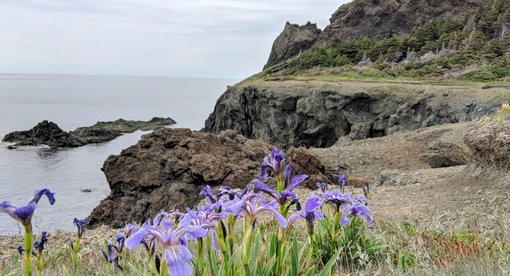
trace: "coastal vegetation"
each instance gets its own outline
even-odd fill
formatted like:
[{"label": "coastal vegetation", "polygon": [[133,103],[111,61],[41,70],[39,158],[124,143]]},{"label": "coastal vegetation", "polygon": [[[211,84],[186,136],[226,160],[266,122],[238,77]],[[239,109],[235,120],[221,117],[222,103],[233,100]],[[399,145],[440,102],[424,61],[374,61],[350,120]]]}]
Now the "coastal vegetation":
[{"label": "coastal vegetation", "polygon": [[389,79],[403,77],[419,79],[428,78],[457,79],[482,82],[491,81],[506,81],[510,75],[510,2],[506,1],[494,0],[492,3],[473,10],[461,17],[451,17],[441,18],[416,26],[408,34],[391,34],[384,38],[372,38],[367,36],[351,39],[336,37],[325,43],[318,43],[300,55],[293,57],[278,65],[265,71],[266,75],[276,71],[281,71],[284,75],[321,74],[335,68],[336,73],[347,73],[367,78],[385,78]]}]

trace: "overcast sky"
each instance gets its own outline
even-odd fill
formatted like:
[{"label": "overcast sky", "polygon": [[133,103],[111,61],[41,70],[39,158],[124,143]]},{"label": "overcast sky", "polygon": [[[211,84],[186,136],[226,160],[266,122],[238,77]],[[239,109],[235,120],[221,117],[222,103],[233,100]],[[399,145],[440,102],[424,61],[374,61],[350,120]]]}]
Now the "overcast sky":
[{"label": "overcast sky", "polygon": [[345,0],[0,0],[0,73],[54,73],[122,75],[144,75],[233,78],[241,79],[259,71],[267,60],[273,40],[283,28],[286,21],[303,24],[309,21],[318,23],[321,29],[328,24],[331,15]]}]

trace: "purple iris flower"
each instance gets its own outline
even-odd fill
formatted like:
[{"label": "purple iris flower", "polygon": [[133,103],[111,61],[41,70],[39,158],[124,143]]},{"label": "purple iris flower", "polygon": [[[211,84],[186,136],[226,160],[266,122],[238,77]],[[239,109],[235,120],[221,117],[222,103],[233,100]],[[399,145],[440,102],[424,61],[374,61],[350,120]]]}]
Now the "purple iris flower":
[{"label": "purple iris flower", "polygon": [[115,253],[114,252],[114,245],[110,243],[109,243],[107,247],[107,250],[101,249],[101,251],[104,257],[107,262],[112,263],[114,260]]},{"label": "purple iris flower", "polygon": [[[197,206],[197,211],[190,210],[188,207],[187,212],[182,219],[182,223],[201,227],[207,230],[203,236],[197,236],[194,238],[202,238],[209,233],[213,246],[216,251],[221,251],[218,244],[215,230],[217,221],[225,220],[228,214],[221,212],[214,211],[222,207],[218,204],[223,202],[219,201],[211,206]],[[215,206],[218,205],[219,207]]]},{"label": "purple iris flower", "polygon": [[365,196],[361,195],[358,195],[356,198],[356,200],[362,203],[364,203],[365,206],[368,206],[369,205],[369,201],[368,200]]},{"label": "purple iris flower", "polygon": [[115,238],[115,244],[114,242],[113,246],[118,253],[121,254],[124,248],[126,237],[125,237],[121,235],[116,235]]},{"label": "purple iris flower", "polygon": [[147,237],[154,237],[162,245],[165,250],[164,258],[169,267],[169,273],[172,275],[192,275],[193,270],[189,263],[192,258],[192,256],[187,246],[187,240],[194,239],[198,237],[202,237],[207,234],[207,230],[199,226],[190,225],[188,220],[183,220],[174,228],[174,224],[160,224],[159,226],[151,225],[147,222],[135,233],[130,236],[125,242],[127,248],[131,249],[140,244]]},{"label": "purple iris flower", "polygon": [[308,222],[312,223],[316,220],[320,220],[320,219],[324,218],[324,216],[320,210],[320,208],[322,205],[321,198],[311,193],[310,193],[304,204],[304,209],[297,213],[291,215],[288,220],[291,222],[299,218],[303,218],[304,219]]},{"label": "purple iris flower", "polygon": [[280,175],[281,169],[281,163],[285,158],[284,152],[279,150],[278,150],[277,146],[273,147],[270,154],[264,158],[262,163],[261,166],[261,170],[257,177],[261,178],[265,178],[269,176],[269,172],[273,175]]},{"label": "purple iris flower", "polygon": [[40,253],[42,253],[44,249],[44,246],[47,242],[48,241],[47,236],[47,232],[43,231],[41,235],[41,236],[40,240],[35,242],[33,247]]},{"label": "purple iris flower", "polygon": [[338,177],[338,184],[341,185],[342,189],[342,193],[346,192],[345,191],[346,178],[344,174],[342,173],[340,173]]},{"label": "purple iris flower", "polygon": [[81,220],[77,218],[74,218],[73,223],[77,228],[78,231],[77,234],[78,237],[81,238],[83,233],[85,230],[85,225],[88,223],[84,220]]},{"label": "purple iris flower", "polygon": [[235,191],[235,190],[228,186],[220,186],[216,191],[214,195],[211,188],[209,185],[206,185],[201,191],[199,194],[200,196],[204,196],[206,201],[208,205],[213,205],[219,201],[232,200],[236,197],[235,196],[241,197],[247,192],[247,188],[246,186],[240,193]]},{"label": "purple iris flower", "polygon": [[18,208],[12,205],[8,201],[0,202],[0,211],[6,213],[10,216],[24,225],[30,225],[33,214],[36,208],[37,204],[44,194],[47,198],[52,206],[55,202],[55,194],[48,189],[43,189],[41,190],[36,190],[33,198],[29,201],[27,205]]},{"label": "purple iris flower", "polygon": [[238,192],[235,191],[235,190],[228,186],[220,186],[216,191],[216,195],[219,201],[220,199],[227,200],[232,200],[236,197],[235,196],[241,197],[245,194],[247,193],[248,189],[247,185],[242,191]]},{"label": "purple iris flower", "polygon": [[280,226],[284,228],[287,226],[287,221],[277,210],[278,206],[278,202],[275,200],[268,202],[258,194],[254,193],[250,191],[240,198],[236,197],[233,201],[226,202],[224,206],[224,210],[229,213],[236,217],[242,213],[248,217],[254,227],[257,215],[263,212],[268,211],[273,214],[274,217]]},{"label": "purple iris flower", "polygon": [[132,224],[127,224],[124,228],[118,229],[116,232],[117,235],[121,235],[127,238],[131,236],[134,232],[138,231],[138,227],[136,225]]},{"label": "purple iris flower", "polygon": [[[269,187],[264,183],[257,179],[252,180],[256,191],[260,191],[265,193],[272,197],[277,201],[280,206],[284,206],[288,200],[292,203],[286,208],[288,208],[293,204],[297,204],[299,211],[300,207],[298,197],[292,191],[301,184],[309,176],[305,175],[296,175],[288,182],[286,181],[285,189],[280,193],[274,190]],[[287,179],[291,177],[286,177]]]},{"label": "purple iris flower", "polygon": [[151,257],[153,256],[155,251],[156,241],[154,236],[149,236],[151,237],[146,237],[145,239],[141,241],[142,246],[143,245],[146,250],[148,255]]},{"label": "purple iris flower", "polygon": [[117,255],[115,258],[115,251],[114,253],[115,247],[113,244],[109,243],[106,251],[102,249],[101,250],[102,253],[104,258],[105,258],[106,262],[110,263],[114,263],[117,268],[121,270],[123,270],[123,269],[120,264],[120,259]]},{"label": "purple iris flower", "polygon": [[168,229],[172,227],[175,223],[179,221],[184,214],[177,210],[174,210],[169,212],[165,212],[163,211],[156,215],[154,219],[153,220],[153,224],[157,226],[161,226],[166,229]]},{"label": "purple iris flower", "polygon": [[352,205],[344,207],[343,213],[340,219],[340,225],[345,226],[347,225],[352,217],[359,217],[363,219],[366,223],[371,223],[372,220],[370,216],[370,209],[366,206],[362,204],[358,201],[353,199],[352,204]]},{"label": "purple iris flower", "polygon": [[352,203],[352,198],[350,193],[348,193],[342,194],[338,189],[334,189],[334,190],[322,194],[322,197],[325,203],[327,203],[336,206],[336,210],[339,211],[340,206],[344,205],[344,206],[353,204]]},{"label": "purple iris flower", "polygon": [[214,196],[212,192],[212,190],[210,186],[208,185],[206,185],[201,191],[199,194],[200,196],[204,196],[207,203],[210,205],[214,204],[217,200]]},{"label": "purple iris flower", "polygon": [[321,193],[325,193],[327,189],[328,185],[328,183],[320,182],[318,182],[317,181],[316,186],[319,190]]}]

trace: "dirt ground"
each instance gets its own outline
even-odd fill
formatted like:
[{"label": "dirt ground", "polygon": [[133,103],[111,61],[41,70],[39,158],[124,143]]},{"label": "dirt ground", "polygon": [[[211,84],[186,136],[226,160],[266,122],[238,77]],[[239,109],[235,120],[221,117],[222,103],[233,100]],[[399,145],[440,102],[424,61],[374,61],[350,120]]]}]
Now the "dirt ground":
[{"label": "dirt ground", "polygon": [[[358,141],[340,141],[333,148],[313,150],[329,170],[345,170],[347,174],[365,177],[371,182],[370,197],[374,220],[389,220],[395,222],[409,220],[432,227],[469,229],[492,235],[503,236],[509,235],[510,219],[510,174],[500,171],[484,171],[470,164],[470,152],[462,139],[465,129],[479,126],[479,122],[442,125],[391,136]],[[466,165],[432,169],[423,159],[437,143],[457,144],[465,153],[468,160]],[[385,176],[385,181],[381,183],[381,176]]]}]

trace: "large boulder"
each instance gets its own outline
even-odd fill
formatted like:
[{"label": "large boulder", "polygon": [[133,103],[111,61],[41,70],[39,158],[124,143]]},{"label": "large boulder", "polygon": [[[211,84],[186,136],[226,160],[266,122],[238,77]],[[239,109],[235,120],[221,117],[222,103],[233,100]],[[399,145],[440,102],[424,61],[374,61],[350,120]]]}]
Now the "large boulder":
[{"label": "large boulder", "polygon": [[321,32],[317,25],[309,22],[306,24],[301,26],[287,22],[281,34],[276,39],[273,44],[269,58],[264,68],[265,69],[282,62],[294,56],[295,56],[308,49],[314,44]]},{"label": "large boulder", "polygon": [[[172,129],[164,128],[144,136],[137,144],[122,151],[120,155],[111,156],[105,161],[103,169],[111,190],[110,195],[95,208],[88,219],[93,227],[102,224],[106,224],[113,227],[120,227],[129,222],[141,222],[162,210],[167,210],[175,208],[193,207],[200,199],[198,194],[205,184],[213,186],[226,185],[236,188],[244,188],[256,175],[259,171],[261,162],[271,149],[271,145],[257,140],[250,140],[232,131],[224,131],[219,134],[192,131],[188,129]],[[310,175],[310,181],[320,181],[328,178],[324,175],[324,166],[305,149],[301,149],[295,152],[309,160],[314,160],[313,164],[305,167],[301,161],[293,166],[296,173],[302,173]],[[291,160],[300,160],[295,154],[291,154]],[[311,182],[306,182],[302,185],[312,187]]]}]

